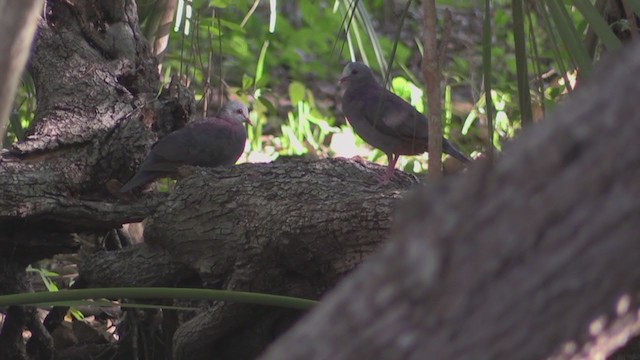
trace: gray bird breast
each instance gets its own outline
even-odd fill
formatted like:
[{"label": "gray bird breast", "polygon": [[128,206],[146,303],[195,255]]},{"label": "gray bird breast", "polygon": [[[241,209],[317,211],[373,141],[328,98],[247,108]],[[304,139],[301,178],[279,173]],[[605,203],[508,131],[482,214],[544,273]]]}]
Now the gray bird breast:
[{"label": "gray bird breast", "polygon": [[192,164],[198,166],[212,167],[221,166],[230,166],[234,164],[243,153],[247,136],[246,130],[242,124],[233,124],[225,123],[209,124],[206,123],[194,125],[192,129],[193,141],[190,152],[192,153]]},{"label": "gray bird breast", "polygon": [[[345,93],[343,99],[343,112],[356,133],[366,142],[372,146],[381,150],[387,154],[391,153],[401,155],[413,155],[425,152],[427,148],[427,140],[419,137],[408,137],[394,132],[380,120],[370,122],[365,116],[366,112],[380,113],[374,118],[382,119],[385,115],[381,105],[380,109],[368,108],[366,107],[380,105],[380,102],[372,102],[363,97],[353,94],[356,92],[348,89]],[[415,124],[424,118],[419,118],[412,121]]]}]

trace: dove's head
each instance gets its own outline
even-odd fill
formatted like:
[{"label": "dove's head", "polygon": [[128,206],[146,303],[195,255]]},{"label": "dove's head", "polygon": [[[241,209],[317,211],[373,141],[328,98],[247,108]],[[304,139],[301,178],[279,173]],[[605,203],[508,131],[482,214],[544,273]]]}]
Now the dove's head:
[{"label": "dove's head", "polygon": [[251,122],[249,118],[249,113],[247,107],[243,104],[238,101],[232,100],[224,105],[217,116],[236,121],[240,123],[247,123],[251,125]]},{"label": "dove's head", "polygon": [[339,81],[340,84],[346,83],[349,84],[358,83],[364,81],[369,81],[374,78],[372,70],[367,66],[360,62],[350,62],[344,68]]}]

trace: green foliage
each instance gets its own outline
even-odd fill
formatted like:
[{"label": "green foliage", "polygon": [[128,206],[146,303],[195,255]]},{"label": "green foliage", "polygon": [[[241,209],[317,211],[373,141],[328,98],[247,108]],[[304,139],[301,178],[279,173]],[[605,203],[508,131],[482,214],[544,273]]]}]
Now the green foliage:
[{"label": "green foliage", "polygon": [[288,155],[302,155],[311,151],[316,155],[321,155],[326,154],[326,150],[325,141],[330,134],[338,132],[340,130],[332,125],[335,120],[331,117],[327,117],[320,113],[315,105],[315,100],[311,91],[307,89],[302,83],[295,81],[289,85],[289,98],[292,104],[296,105],[292,111],[288,113],[288,123],[282,125],[281,128],[282,135],[279,142],[280,153]]},{"label": "green foliage", "polygon": [[15,106],[15,110],[10,114],[8,130],[5,136],[3,144],[8,145],[20,140],[24,139],[26,129],[29,127],[31,120],[35,114],[36,107],[35,94],[35,90],[33,82],[31,78],[28,74],[23,74],[21,85],[19,88],[16,97]]},{"label": "green foliage", "polygon": [[[37,273],[40,277],[43,283],[49,292],[58,292],[59,288],[52,278],[59,277],[59,274],[45,269],[39,268],[35,268],[29,265],[25,271],[30,272]],[[75,319],[80,320],[84,319],[84,314],[80,311],[74,307],[70,307],[69,312]]]},{"label": "green foliage", "polygon": [[422,89],[412,82],[402,77],[394,77],[392,80],[392,91],[415,107],[418,111],[423,113],[425,112],[424,105],[424,93]]},{"label": "green foliage", "polygon": [[[512,121],[509,116],[509,105],[513,105],[513,101],[509,93],[503,93],[495,90],[491,92],[491,97],[496,115],[494,130],[494,135],[492,141],[493,146],[499,150],[502,148],[502,142],[513,137],[521,126],[519,122]],[[473,109],[468,115],[464,122],[462,133],[464,135],[468,134],[474,123],[482,117],[486,115],[486,98],[482,96],[475,105]]]},{"label": "green foliage", "polygon": [[[198,100],[202,100],[206,89],[222,89],[225,95],[238,98],[253,107],[250,116],[255,126],[249,128],[248,160],[252,161],[260,153],[262,160],[272,160],[281,155],[327,156],[345,154],[358,154],[372,160],[386,162],[385,156],[378,151],[373,151],[356,136],[333,105],[338,87],[334,85],[345,61],[359,59],[369,64],[383,80],[393,49],[395,54],[391,73],[398,76],[392,77],[390,88],[422,112],[426,111],[423,98],[422,79],[416,60],[422,50],[421,19],[415,16],[419,1],[412,4],[402,30],[397,32],[405,2],[392,5],[381,0],[359,1],[355,12],[350,0],[280,2],[247,0],[195,0],[190,2],[180,1],[163,66],[166,81],[176,73],[188,75]],[[617,49],[621,44],[589,1],[536,2],[524,7],[524,16],[514,21],[513,6],[523,2],[519,0],[491,0],[489,32],[485,34],[484,43],[465,43],[466,51],[450,51],[444,68],[445,94],[443,121],[445,135],[464,136],[456,141],[464,151],[485,151],[489,142],[499,149],[504,141],[514,136],[521,126],[522,108],[529,104],[544,111],[553,106],[572,88],[568,85],[569,75],[579,64],[582,76],[589,71],[594,58],[584,50],[583,39],[587,29],[593,28],[607,49]],[[8,134],[9,143],[21,139],[35,111],[34,88],[29,78],[25,77],[17,99]],[[142,27],[151,29],[158,18],[157,2],[142,0],[138,2]],[[467,0],[444,0],[439,5],[460,12],[480,10],[481,3]],[[494,136],[488,141],[486,103],[487,92],[495,108]],[[422,157],[416,157],[400,164],[404,168],[422,171]],[[553,70],[565,79],[553,82],[539,79],[540,75]],[[526,40],[526,52],[515,52],[514,25],[521,43]],[[474,105],[461,110],[459,93],[465,93],[463,101]],[[454,24],[452,38],[465,31]],[[490,67],[482,70],[480,53]],[[217,106],[220,93],[208,102]],[[639,7],[640,0],[629,1],[631,7]],[[527,65],[527,72],[518,69],[517,63]],[[344,147],[336,139],[352,144]]]}]

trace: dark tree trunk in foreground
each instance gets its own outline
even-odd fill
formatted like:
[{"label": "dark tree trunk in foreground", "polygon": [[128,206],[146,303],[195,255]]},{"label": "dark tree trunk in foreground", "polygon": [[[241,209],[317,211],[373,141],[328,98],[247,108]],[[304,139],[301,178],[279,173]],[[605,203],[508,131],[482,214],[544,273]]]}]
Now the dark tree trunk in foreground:
[{"label": "dark tree trunk in foreground", "polygon": [[[73,2],[49,0],[46,20],[41,20],[29,69],[37,88],[38,112],[28,139],[0,155],[0,294],[23,292],[31,288],[23,270],[31,261],[81,250],[82,260],[77,287],[143,286],[184,286],[251,291],[316,298],[330,289],[388,237],[396,201],[410,188],[414,178],[399,172],[393,184],[378,187],[376,177],[384,168],[346,159],[280,161],[268,164],[246,164],[227,169],[188,168],[192,174],[168,194],[121,196],[117,186],[129,178],[155,139],[183,125],[193,112],[193,97],[176,82],[158,94],[159,81],[155,62],[138,29],[134,0]],[[640,177],[640,110],[635,98],[640,86],[632,75],[640,69],[640,50],[634,50],[557,112],[557,116],[523,134],[492,168],[479,163],[465,175],[446,179],[411,196],[394,219],[396,230],[389,245],[362,267],[266,354],[265,358],[347,358],[421,358],[446,359],[540,358],[560,349],[565,341],[596,345],[605,352],[622,344],[612,335],[637,333],[635,294],[639,283]],[[82,358],[145,357],[186,359],[213,358],[241,359],[255,356],[302,314],[294,311],[230,303],[187,303],[204,309],[188,313],[127,310],[119,343],[60,346],[55,333],[66,326],[61,317],[67,309],[54,308],[43,325],[32,307],[8,307],[0,338],[0,358]],[[124,234],[120,224],[146,219],[145,242],[112,251]],[[589,322],[605,313],[616,322],[590,328],[597,338],[588,335]],[[33,335],[26,347],[21,340],[25,326]],[[632,294],[628,301],[619,301],[624,294]]]},{"label": "dark tree trunk in foreground", "polygon": [[262,359],[542,359],[554,354],[559,358],[603,358],[639,332],[637,293],[640,288],[640,120],[640,82],[632,75],[640,72],[640,46],[636,46],[619,59],[601,64],[599,74],[554,112],[554,116],[522,134],[492,167],[480,163],[467,174],[432,185],[407,201],[398,215],[391,243],[365,263],[328,295],[320,306],[269,349]]}]

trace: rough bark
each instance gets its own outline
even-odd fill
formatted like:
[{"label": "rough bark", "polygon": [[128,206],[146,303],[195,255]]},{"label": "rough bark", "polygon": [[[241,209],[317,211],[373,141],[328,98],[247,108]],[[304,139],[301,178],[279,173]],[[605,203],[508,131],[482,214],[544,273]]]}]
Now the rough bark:
[{"label": "rough bark", "polygon": [[640,46],[636,45],[619,59],[602,64],[599,73],[543,123],[524,132],[492,167],[479,163],[465,176],[435,184],[409,200],[397,217],[393,239],[382,251],[360,267],[323,300],[321,305],[266,352],[262,359],[538,359],[554,355],[558,358],[591,358],[608,355],[640,330],[637,312],[637,292],[640,288],[640,248],[637,243],[640,232],[640,104],[637,100],[640,84],[632,75],[640,71]]},{"label": "rough bark", "polygon": [[[398,172],[395,181],[384,187],[378,187],[376,172],[383,172],[382,167],[344,159],[325,159],[315,161],[289,160],[266,164],[245,164],[227,169],[193,168],[194,175],[182,181],[145,222],[145,244],[111,253],[100,253],[85,259],[81,268],[82,279],[92,286],[168,286],[188,283],[220,289],[261,292],[317,299],[380,244],[387,236],[390,228],[393,205],[404,190],[416,180]],[[234,359],[254,357],[298,316],[299,312],[269,309],[241,304],[216,304],[179,327],[174,338],[174,351],[177,359],[197,359],[210,357]]]},{"label": "rough bark", "polygon": [[[155,101],[159,85],[156,63],[139,33],[135,1],[91,1],[75,2],[50,0],[39,21],[28,70],[36,87],[38,109],[26,140],[0,153],[0,294],[31,291],[30,287],[24,284],[24,267],[31,262],[60,253],[77,251],[79,244],[78,237],[72,232],[93,231],[95,235],[121,224],[125,213],[131,220],[144,218],[155,204],[142,202],[132,205],[115,204],[106,184],[113,179],[124,180],[133,170],[157,135],[166,133],[173,122],[180,124],[180,114],[189,114],[189,106],[169,90]],[[8,312],[0,336],[2,358],[23,358],[29,356],[48,358],[52,355],[51,338],[34,311],[17,307]],[[26,326],[33,335],[26,348],[22,342],[22,331]]]},{"label": "rough bark", "polygon": [[[48,242],[51,246],[22,261],[27,262],[61,252],[59,239],[69,238],[70,232],[86,229],[102,231],[121,224],[122,206],[99,202],[113,197],[106,186],[112,179],[125,180],[131,173],[157,135],[165,133],[182,124],[190,110],[189,101],[179,96],[171,89],[154,102],[159,84],[155,62],[139,33],[134,1],[109,2],[112,8],[104,8],[98,3],[81,3],[87,7],[82,9],[63,1],[48,1],[47,18],[40,20],[29,69],[37,90],[37,113],[27,139],[0,153],[0,225],[4,230],[0,235],[0,250],[25,248],[24,254],[33,246],[26,241],[39,239],[43,246]],[[109,46],[109,30],[103,34],[97,30],[98,25],[108,29],[119,29],[130,37],[125,43],[131,45],[127,52]],[[141,204],[127,208],[131,220],[144,218],[154,203]],[[154,132],[142,126],[154,124]],[[103,218],[93,217],[94,213],[102,213]],[[94,19],[95,24],[88,25],[88,18]],[[74,251],[73,245],[63,251]]]},{"label": "rough bark", "polygon": [[109,251],[86,255],[82,260],[79,273],[85,286],[96,287],[172,287],[198,274],[190,271],[188,266],[173,259],[170,253],[162,249],[151,247],[144,243],[114,251]]}]

